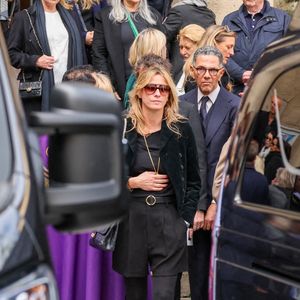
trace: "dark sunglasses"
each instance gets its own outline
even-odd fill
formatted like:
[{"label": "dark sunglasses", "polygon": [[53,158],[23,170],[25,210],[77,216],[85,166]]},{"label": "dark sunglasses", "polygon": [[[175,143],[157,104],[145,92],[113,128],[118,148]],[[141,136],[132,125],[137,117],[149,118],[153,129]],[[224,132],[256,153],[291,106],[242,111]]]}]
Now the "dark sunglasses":
[{"label": "dark sunglasses", "polygon": [[196,71],[198,75],[203,76],[208,71],[211,76],[216,76],[218,73],[222,68],[217,69],[215,68],[209,68],[209,69],[202,66],[197,66],[199,67],[194,67],[194,68]]},{"label": "dark sunglasses", "polygon": [[166,85],[154,84],[149,84],[144,87],[145,92],[149,95],[151,95],[155,93],[157,89],[158,89],[161,95],[163,96],[167,95],[170,91],[170,87]]}]

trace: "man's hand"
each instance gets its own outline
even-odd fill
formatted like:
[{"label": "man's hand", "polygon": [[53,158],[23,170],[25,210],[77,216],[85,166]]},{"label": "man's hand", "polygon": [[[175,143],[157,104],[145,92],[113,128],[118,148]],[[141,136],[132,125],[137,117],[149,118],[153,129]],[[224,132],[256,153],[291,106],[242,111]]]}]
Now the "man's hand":
[{"label": "man's hand", "polygon": [[197,210],[194,217],[193,226],[193,231],[195,231],[203,228],[204,224],[204,212],[199,210]]},{"label": "man's hand", "polygon": [[204,222],[203,230],[211,230],[213,227],[214,222],[216,214],[217,209],[217,205],[215,203],[211,203],[205,215]]},{"label": "man's hand", "polygon": [[94,31],[89,31],[86,33],[85,44],[89,46],[92,45],[93,41]]},{"label": "man's hand", "polygon": [[242,81],[246,87],[246,85],[247,85],[252,73],[252,69],[251,71],[245,71],[242,76]]}]

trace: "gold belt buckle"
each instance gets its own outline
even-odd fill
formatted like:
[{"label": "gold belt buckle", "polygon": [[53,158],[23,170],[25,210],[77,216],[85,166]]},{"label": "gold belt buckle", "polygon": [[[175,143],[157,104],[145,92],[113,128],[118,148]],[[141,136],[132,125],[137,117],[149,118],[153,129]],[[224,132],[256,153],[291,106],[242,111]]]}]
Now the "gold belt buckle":
[{"label": "gold belt buckle", "polygon": [[150,206],[151,206],[155,205],[157,200],[156,201],[156,197],[152,195],[148,195],[145,200],[146,204]]}]

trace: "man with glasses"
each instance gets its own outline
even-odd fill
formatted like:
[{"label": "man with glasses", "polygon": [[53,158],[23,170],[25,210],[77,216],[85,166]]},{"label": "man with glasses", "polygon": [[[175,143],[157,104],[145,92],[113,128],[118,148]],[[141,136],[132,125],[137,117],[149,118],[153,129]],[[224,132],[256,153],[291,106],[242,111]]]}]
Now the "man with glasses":
[{"label": "man with glasses", "polygon": [[229,137],[234,123],[236,112],[240,102],[240,98],[229,92],[223,87],[219,85],[220,80],[224,74],[223,57],[219,50],[210,46],[206,46],[195,51],[191,67],[198,87],[180,97],[181,100],[189,102],[197,106],[199,114],[199,121],[202,127],[206,145],[208,188],[209,192],[206,211],[197,211],[195,218],[204,216],[204,222],[203,227],[198,230],[193,232],[193,246],[189,247],[189,273],[191,292],[191,296],[193,300],[204,299],[208,299],[208,280],[210,256],[211,236],[211,231],[216,211],[216,203],[212,200],[211,191],[216,166],[223,146]]}]

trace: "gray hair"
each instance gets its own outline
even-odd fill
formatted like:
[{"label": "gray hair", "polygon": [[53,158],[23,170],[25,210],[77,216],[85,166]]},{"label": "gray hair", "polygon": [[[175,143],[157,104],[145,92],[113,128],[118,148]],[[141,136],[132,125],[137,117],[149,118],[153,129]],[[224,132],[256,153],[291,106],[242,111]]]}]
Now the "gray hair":
[{"label": "gray hair", "polygon": [[[172,4],[172,7],[174,7],[182,5],[194,5],[198,7],[207,7],[207,0],[181,0],[176,3]],[[175,2],[174,0],[173,2]]]},{"label": "gray hair", "polygon": [[[127,14],[128,12],[125,7],[123,3],[123,0],[109,0],[109,4],[113,7],[109,15],[109,19],[113,21],[114,22],[119,22],[121,23],[127,21]],[[149,23],[149,24],[154,25],[157,23],[157,19],[155,15],[152,13],[147,3],[147,0],[141,0],[138,8],[138,12],[141,17]]]},{"label": "gray hair", "polygon": [[222,67],[223,67],[223,56],[221,52],[216,48],[211,46],[205,46],[200,48],[199,48],[194,52],[193,57],[192,63],[195,67],[195,63],[196,61],[198,56],[215,56],[218,58],[219,62],[219,66]]}]

